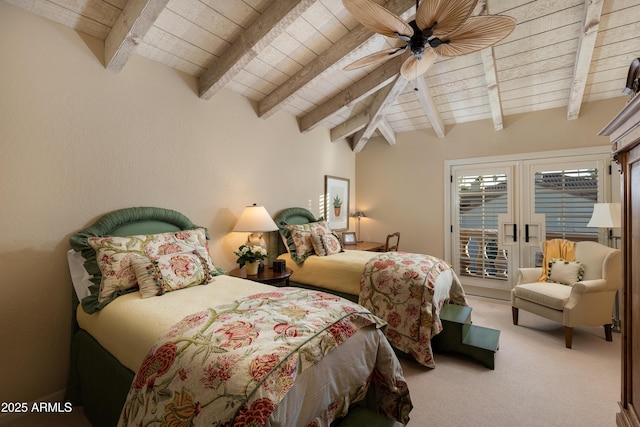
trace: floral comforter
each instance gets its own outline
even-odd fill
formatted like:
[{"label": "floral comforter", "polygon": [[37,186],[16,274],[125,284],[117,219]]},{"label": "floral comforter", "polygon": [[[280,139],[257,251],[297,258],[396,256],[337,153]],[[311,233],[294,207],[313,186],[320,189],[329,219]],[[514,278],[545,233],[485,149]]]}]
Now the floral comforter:
[{"label": "floral comforter", "polygon": [[420,363],[430,368],[435,368],[430,339],[441,332],[443,328],[439,317],[439,313],[445,302],[468,306],[464,291],[457,277],[449,265],[441,259],[428,255],[398,252],[386,252],[375,257],[366,264],[361,281],[361,289],[359,299],[360,304],[388,323],[386,335],[392,345],[415,358]]},{"label": "floral comforter", "polygon": [[[385,327],[385,323],[357,304],[325,293],[293,288],[281,288],[276,291],[258,294],[187,316],[179,322],[153,347],[137,372],[122,412],[119,426],[180,426],[201,425],[224,426],[263,426],[278,404],[292,387],[297,377],[362,328],[370,325],[379,328]],[[406,423],[411,406],[408,390],[401,372],[388,363],[380,362],[366,381],[366,387],[374,387],[380,411],[390,418]],[[345,414],[350,402],[347,398],[308,426],[329,425],[333,418]]]}]

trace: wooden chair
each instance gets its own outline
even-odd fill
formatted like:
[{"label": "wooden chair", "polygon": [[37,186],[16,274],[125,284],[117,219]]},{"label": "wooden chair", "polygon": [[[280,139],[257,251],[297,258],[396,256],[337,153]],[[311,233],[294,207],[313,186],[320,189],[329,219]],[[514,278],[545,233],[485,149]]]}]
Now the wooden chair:
[{"label": "wooden chair", "polygon": [[[400,235],[400,232],[394,232],[396,233],[389,234],[386,239],[385,247],[384,252],[393,251],[398,251]],[[390,244],[392,243],[395,238],[395,244]]]}]

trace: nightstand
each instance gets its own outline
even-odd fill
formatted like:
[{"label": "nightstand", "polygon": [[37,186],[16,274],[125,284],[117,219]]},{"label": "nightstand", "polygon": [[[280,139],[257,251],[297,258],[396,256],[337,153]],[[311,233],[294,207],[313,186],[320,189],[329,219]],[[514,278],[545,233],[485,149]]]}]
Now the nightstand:
[{"label": "nightstand", "polygon": [[288,267],[285,272],[274,272],[272,268],[264,266],[266,267],[256,275],[247,275],[244,267],[231,270],[228,275],[267,284],[281,286],[283,282],[285,286],[289,286],[289,279],[293,271]]},{"label": "nightstand", "polygon": [[380,252],[384,251],[385,244],[377,242],[358,242],[355,244],[343,244],[344,249]]}]

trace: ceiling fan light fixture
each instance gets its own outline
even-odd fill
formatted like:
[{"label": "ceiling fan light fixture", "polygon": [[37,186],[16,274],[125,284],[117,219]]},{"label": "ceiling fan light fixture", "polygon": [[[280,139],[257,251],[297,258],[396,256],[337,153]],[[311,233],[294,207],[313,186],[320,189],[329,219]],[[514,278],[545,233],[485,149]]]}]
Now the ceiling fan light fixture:
[{"label": "ceiling fan light fixture", "polygon": [[400,70],[402,77],[413,76],[409,79],[414,79],[427,72],[436,58],[436,54],[444,56],[459,56],[474,52],[491,46],[508,36],[515,29],[516,21],[511,17],[495,15],[470,16],[478,0],[416,0],[416,19],[407,24],[402,19],[371,0],[342,0],[345,7],[362,25],[380,34],[408,42],[403,48],[386,50],[369,55],[356,61],[343,69],[350,70],[385,61],[409,49],[411,55],[403,64]]},{"label": "ceiling fan light fixture", "polygon": [[431,48],[427,48],[421,57],[419,58],[413,55],[406,59],[403,63],[400,70],[401,76],[407,80],[415,80],[428,70],[436,59],[436,52]]}]

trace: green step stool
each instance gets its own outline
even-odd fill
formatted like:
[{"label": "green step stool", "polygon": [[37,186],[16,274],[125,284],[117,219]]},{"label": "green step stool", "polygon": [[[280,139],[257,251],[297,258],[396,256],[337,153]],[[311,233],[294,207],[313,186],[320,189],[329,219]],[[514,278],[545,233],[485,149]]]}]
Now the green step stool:
[{"label": "green step stool", "polygon": [[499,347],[499,330],[473,325],[470,319],[472,309],[467,306],[463,306],[452,304],[445,304],[440,312],[440,318],[443,324],[443,331],[439,334],[432,338],[432,346],[435,352],[455,352],[467,355],[483,363],[487,368],[495,369],[494,359],[495,353]]}]

